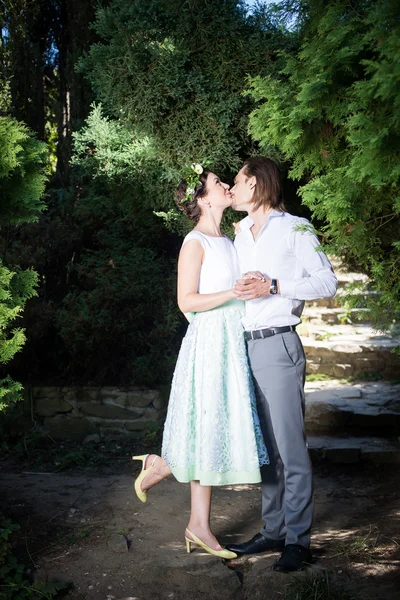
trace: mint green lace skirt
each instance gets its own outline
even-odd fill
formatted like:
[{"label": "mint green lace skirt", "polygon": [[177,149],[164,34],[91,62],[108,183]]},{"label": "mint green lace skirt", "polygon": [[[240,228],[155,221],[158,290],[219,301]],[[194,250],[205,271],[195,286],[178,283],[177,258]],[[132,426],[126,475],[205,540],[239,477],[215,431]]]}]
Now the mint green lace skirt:
[{"label": "mint green lace skirt", "polygon": [[254,391],[247,356],[241,321],[244,311],[243,302],[233,301],[213,310],[195,314],[189,326],[180,350],[173,378],[163,438],[162,453],[177,480],[181,482],[198,481],[203,485],[222,485],[261,482],[260,467],[269,462],[256,409]]}]

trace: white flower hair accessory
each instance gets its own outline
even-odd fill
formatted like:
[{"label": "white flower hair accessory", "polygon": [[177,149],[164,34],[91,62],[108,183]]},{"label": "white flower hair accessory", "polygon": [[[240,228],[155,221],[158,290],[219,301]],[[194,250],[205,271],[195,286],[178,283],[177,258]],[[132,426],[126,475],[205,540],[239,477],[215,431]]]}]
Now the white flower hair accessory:
[{"label": "white flower hair accessory", "polygon": [[202,165],[198,163],[196,164],[192,163],[191,167],[193,171],[199,175],[201,175],[202,174],[204,170]]},{"label": "white flower hair accessory", "polygon": [[200,175],[204,172],[203,166],[199,163],[192,163],[190,167],[187,167],[184,171],[182,175],[182,179],[186,180],[187,185],[186,189],[186,193],[185,197],[181,199],[181,204],[189,201],[193,200],[193,196],[196,191],[204,185],[199,179]]}]

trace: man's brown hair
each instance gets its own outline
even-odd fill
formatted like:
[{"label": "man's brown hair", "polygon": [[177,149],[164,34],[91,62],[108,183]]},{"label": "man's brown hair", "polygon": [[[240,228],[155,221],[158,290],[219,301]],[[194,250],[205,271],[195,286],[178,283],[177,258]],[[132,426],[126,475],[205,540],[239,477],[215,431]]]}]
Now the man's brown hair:
[{"label": "man's brown hair", "polygon": [[286,211],[281,193],[280,174],[278,167],[271,159],[257,155],[246,160],[243,165],[244,173],[247,178],[255,176],[256,180],[256,184],[253,195],[252,202],[256,211],[259,207],[272,208],[280,212]]}]

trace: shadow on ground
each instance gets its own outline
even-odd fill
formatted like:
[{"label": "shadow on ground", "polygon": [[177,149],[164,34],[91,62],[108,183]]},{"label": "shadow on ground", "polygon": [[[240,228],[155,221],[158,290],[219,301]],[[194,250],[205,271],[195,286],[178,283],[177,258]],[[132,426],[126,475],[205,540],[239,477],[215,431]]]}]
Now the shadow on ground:
[{"label": "shadow on ground", "polygon": [[[132,493],[133,469],[128,456],[122,466],[104,469],[101,473],[80,471],[66,473],[17,471],[3,474],[0,491],[5,514],[21,524],[20,539],[20,555],[42,579],[60,579],[75,584],[66,597],[70,600],[168,600],[206,599],[211,600],[278,600],[286,597],[286,587],[293,577],[274,573],[271,566],[279,555],[270,553],[245,557],[227,563],[198,550],[187,555],[184,544],[184,530],[189,516],[189,487],[168,479],[150,492],[146,504],[140,503]],[[400,588],[400,518],[399,500],[400,474],[396,465],[382,467],[363,465],[333,465],[322,462],[315,466],[316,510],[313,537],[314,564],[309,569],[318,575],[328,576],[333,585],[340,585],[353,599],[398,600]],[[254,535],[260,527],[260,489],[256,486],[232,486],[214,490],[213,527],[221,542],[245,540]],[[11,470],[3,463],[3,472]],[[304,573],[295,576],[305,578]]]}]

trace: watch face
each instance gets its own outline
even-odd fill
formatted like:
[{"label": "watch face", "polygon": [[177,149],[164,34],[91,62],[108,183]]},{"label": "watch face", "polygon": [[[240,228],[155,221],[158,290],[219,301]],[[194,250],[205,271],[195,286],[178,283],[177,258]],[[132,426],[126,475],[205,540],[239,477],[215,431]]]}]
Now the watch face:
[{"label": "watch face", "polygon": [[271,282],[270,290],[270,294],[277,294],[278,290],[277,284],[277,280],[276,279],[272,279]]}]

